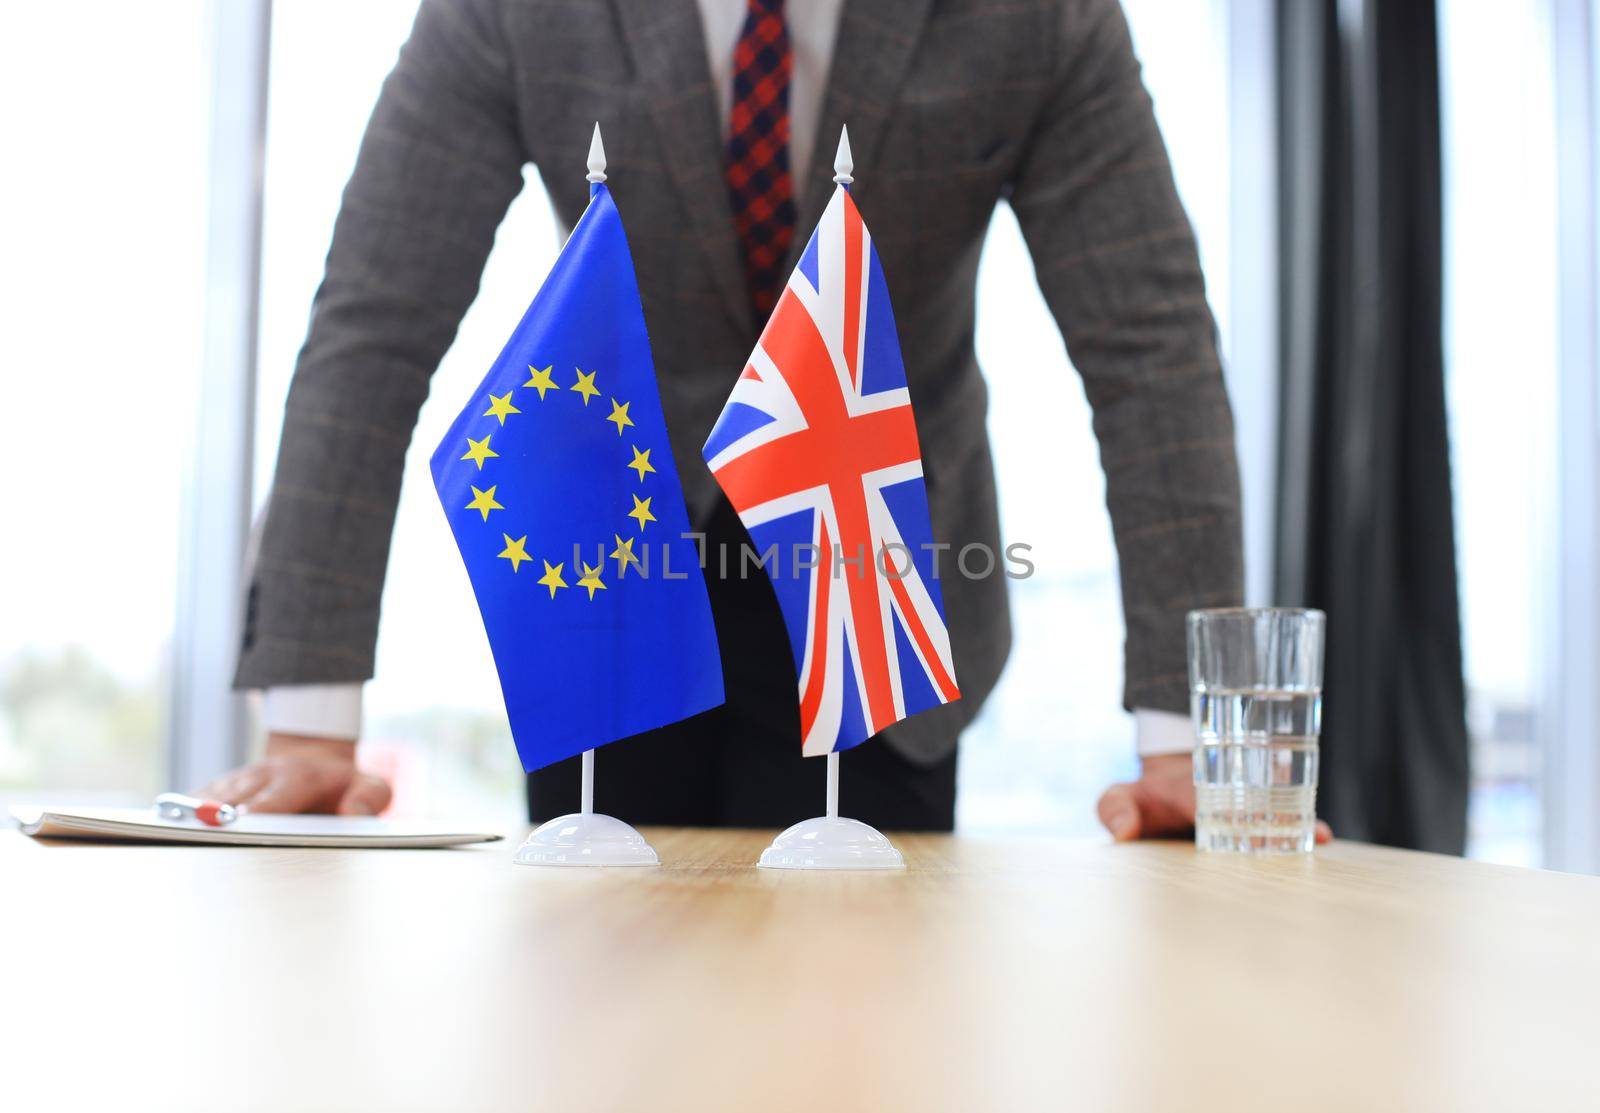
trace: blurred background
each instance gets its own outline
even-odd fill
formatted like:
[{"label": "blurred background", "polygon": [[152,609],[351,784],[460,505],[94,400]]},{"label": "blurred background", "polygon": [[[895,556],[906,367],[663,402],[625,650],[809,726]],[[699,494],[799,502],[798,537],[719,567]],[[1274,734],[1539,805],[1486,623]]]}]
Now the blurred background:
[{"label": "blurred background", "polygon": [[[85,0],[0,10],[0,124],[10,172],[0,177],[0,354],[6,366],[0,421],[0,798],[141,801],[234,763],[252,731],[249,704],[230,695],[244,527],[267,497],[285,396],[340,199],[370,108],[415,14],[412,0]],[[1422,524],[1454,547],[1471,760],[1467,853],[1494,861],[1600,872],[1597,554],[1597,326],[1596,31],[1591,0],[1441,0],[1423,28],[1384,38],[1383,0],[1295,5],[1262,0],[1124,0],[1202,257],[1234,400],[1244,487],[1249,602],[1322,602],[1288,531],[1337,519],[1294,466],[1308,412],[1297,409],[1295,292],[1303,289],[1307,187],[1356,172],[1352,233],[1360,243],[1363,189],[1387,189],[1385,173],[1362,178],[1360,137],[1396,92],[1384,74],[1419,72],[1435,94],[1437,174],[1438,283],[1450,480],[1427,493],[1448,511]],[[1012,213],[1000,207],[982,259],[977,353],[989,379],[1005,539],[1032,544],[1037,575],[1012,585],[1016,644],[1006,676],[963,746],[958,821],[964,831],[1092,833],[1097,792],[1134,771],[1132,720],[1120,709],[1122,628],[1115,559],[1088,405],[1041,297]],[[376,679],[367,686],[364,762],[396,780],[395,812],[522,820],[521,778],[469,587],[425,476],[425,457],[540,283],[562,236],[534,171],[501,230],[480,293],[439,373],[412,447],[384,603]]]}]

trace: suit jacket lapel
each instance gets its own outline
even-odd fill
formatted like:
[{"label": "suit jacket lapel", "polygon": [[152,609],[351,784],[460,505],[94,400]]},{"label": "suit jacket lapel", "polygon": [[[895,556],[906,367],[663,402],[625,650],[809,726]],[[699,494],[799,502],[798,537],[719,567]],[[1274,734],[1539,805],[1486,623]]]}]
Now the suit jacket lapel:
[{"label": "suit jacket lapel", "polygon": [[863,177],[870,179],[883,133],[930,8],[932,0],[899,0],[892,6],[857,0],[845,0],[808,176],[799,192],[798,223],[785,268],[786,274],[794,268],[833,191],[833,163],[842,125],[848,125],[855,163]]},{"label": "suit jacket lapel", "polygon": [[734,227],[723,171],[725,157],[698,9],[692,0],[615,0],[619,22],[634,65],[649,94],[649,109],[661,141],[663,161],[687,211],[692,231],[702,248],[714,282],[735,325],[745,333],[754,334],[754,315],[744,276],[742,256]]}]

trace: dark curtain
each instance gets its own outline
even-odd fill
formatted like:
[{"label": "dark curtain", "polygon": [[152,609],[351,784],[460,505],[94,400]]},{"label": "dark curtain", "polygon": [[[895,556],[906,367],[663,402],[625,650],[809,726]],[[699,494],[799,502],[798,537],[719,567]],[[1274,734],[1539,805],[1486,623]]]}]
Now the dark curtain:
[{"label": "dark curtain", "polygon": [[1278,0],[1282,390],[1276,583],[1279,600],[1326,609],[1328,626],[1319,811],[1339,836],[1453,854],[1464,850],[1469,777],[1441,336],[1441,184],[1437,39],[1434,3],[1405,0]]}]

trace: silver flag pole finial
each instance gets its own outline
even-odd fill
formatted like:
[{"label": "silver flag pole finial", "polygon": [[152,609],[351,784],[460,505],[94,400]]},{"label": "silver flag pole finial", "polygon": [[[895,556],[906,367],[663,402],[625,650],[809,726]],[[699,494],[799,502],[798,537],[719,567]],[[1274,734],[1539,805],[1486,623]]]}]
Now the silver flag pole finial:
[{"label": "silver flag pole finial", "polygon": [[848,185],[853,182],[853,158],[849,142],[847,126],[842,126],[841,135],[834,162],[835,175],[833,179],[835,183]]},{"label": "silver flag pole finial", "polygon": [[587,159],[587,180],[592,183],[601,183],[607,181],[606,168],[606,160],[599,123],[596,122]]}]

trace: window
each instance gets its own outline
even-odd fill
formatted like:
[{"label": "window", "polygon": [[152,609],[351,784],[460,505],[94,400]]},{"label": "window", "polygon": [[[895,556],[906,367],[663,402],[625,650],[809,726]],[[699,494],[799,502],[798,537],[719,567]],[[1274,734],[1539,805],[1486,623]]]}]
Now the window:
[{"label": "window", "polygon": [[[436,376],[408,453],[385,593],[375,679],[366,686],[362,763],[394,781],[396,793],[392,814],[472,814],[520,822],[523,816],[520,769],[504,718],[494,667],[459,556],[443,523],[427,466],[427,457],[503,342],[508,323],[517,321],[560,247],[559,232],[536,174],[500,228],[479,294]],[[314,0],[277,0],[274,7],[269,107],[256,479],[258,505],[269,492],[285,400],[346,181],[378,89],[409,32],[417,4],[378,0],[330,5]]]},{"label": "window", "polygon": [[[1101,787],[1134,771],[1131,722],[1120,706],[1122,626],[1115,559],[1089,410],[1038,288],[1013,215],[1003,208],[995,219],[980,275],[978,353],[993,388],[991,415],[1007,540],[1034,544],[1038,575],[1014,584],[1015,653],[993,701],[965,741],[960,823],[974,829],[1095,830],[1093,803]],[[376,677],[367,687],[366,761],[397,780],[396,811],[521,814],[520,782],[489,655],[448,531],[442,530],[426,458],[553,259],[560,239],[544,193],[532,173],[500,232],[479,295],[437,376],[408,457],[385,598]],[[372,0],[339,5],[279,0],[274,10],[266,192],[257,486],[259,502],[270,485],[284,398],[344,186],[373,100],[408,31],[415,5]],[[1223,0],[1174,10],[1153,0],[1141,0],[1128,9],[1187,207],[1199,233],[1213,301],[1227,335],[1229,208],[1228,127],[1227,20]],[[1066,483],[1042,481],[1045,452]]]},{"label": "window", "polygon": [[1488,5],[1457,0],[1439,5],[1444,199],[1446,373],[1473,780],[1470,810],[1469,855],[1523,866],[1542,864],[1541,696],[1550,630],[1546,618],[1554,597],[1543,593],[1553,571],[1558,360],[1557,172],[1553,32],[1546,4]]},{"label": "window", "polygon": [[[1004,541],[1032,544],[1035,575],[1011,582],[1014,641],[1008,668],[980,717],[963,737],[957,824],[964,830],[1098,833],[1094,802],[1107,784],[1136,776],[1132,723],[1121,707],[1123,626],[1116,559],[1090,409],[1038,287],[1016,220],[1007,207],[996,214],[979,272],[977,354],[991,388],[989,424],[998,476]],[[1228,335],[1229,190],[1229,91],[1226,3],[1170,5],[1154,0],[1126,0],[1124,5],[1189,217],[1197,232],[1212,305],[1225,339]]]},{"label": "window", "polygon": [[[0,113],[20,170],[0,178],[7,383],[0,415],[0,514],[14,529],[0,555],[0,794],[145,799],[164,779],[182,492],[191,485],[206,292],[204,266],[210,51],[205,0],[150,6],[89,4],[99,34],[81,35],[84,5],[33,5],[0,15]],[[1590,675],[1600,616],[1562,611],[1574,584],[1593,583],[1593,458],[1600,448],[1594,409],[1593,325],[1595,180],[1593,3],[1553,0],[1494,6],[1444,0],[1440,6],[1445,202],[1446,350],[1473,769],[1470,854],[1504,862],[1596,866]],[[980,268],[978,354],[992,385],[991,422],[1007,540],[1032,544],[1037,575],[1014,584],[1015,655],[991,703],[965,740],[960,821],[965,828],[1094,832],[1093,797],[1104,784],[1133,772],[1130,722],[1120,709],[1122,624],[1102,478],[1083,393],[1043,303],[1013,215],[1000,209]],[[502,227],[482,287],[419,420],[399,510],[376,680],[368,686],[365,759],[397,780],[397,811],[521,815],[520,780],[484,638],[426,475],[425,457],[554,257],[560,237],[535,174]],[[1262,602],[1273,451],[1270,258],[1271,0],[1124,1],[1200,248],[1230,376],[1242,455],[1251,599]],[[254,488],[259,506],[270,483],[285,396],[345,180],[378,88],[410,28],[416,0],[275,0],[273,14]]]},{"label": "window", "polygon": [[208,69],[201,0],[176,0],[163,5],[30,5],[8,8],[0,18],[0,109],[10,158],[0,184],[5,260],[0,276],[6,379],[0,418],[0,511],[8,540],[0,554],[0,793],[46,798],[59,791],[116,801],[149,799],[162,779],[181,498],[190,461],[202,327]]}]

